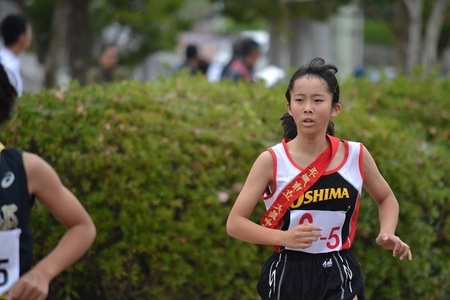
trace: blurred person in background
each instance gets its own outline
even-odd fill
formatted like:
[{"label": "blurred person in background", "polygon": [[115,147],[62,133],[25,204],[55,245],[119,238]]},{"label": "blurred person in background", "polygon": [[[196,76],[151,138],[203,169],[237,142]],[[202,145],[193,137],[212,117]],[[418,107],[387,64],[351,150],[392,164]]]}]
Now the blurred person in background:
[{"label": "blurred person in background", "polygon": [[198,74],[199,70],[203,76],[204,75],[206,74],[209,66],[209,63],[205,60],[200,57],[198,52],[198,48],[195,44],[190,44],[186,47],[185,52],[185,56],[184,60],[181,65],[180,64],[177,68],[178,73],[179,72],[188,68],[189,74],[193,76]]},{"label": "blurred person in background", "polygon": [[32,28],[30,22],[23,16],[16,14],[10,14],[3,19],[0,26],[0,30],[4,45],[4,48],[0,49],[0,62],[4,67],[10,83],[15,89],[18,96],[21,96],[23,92],[23,79],[21,73],[21,65],[19,55],[30,47],[32,39]]},{"label": "blurred person in background", "polygon": [[242,39],[239,39],[235,41],[232,46],[232,54],[231,58],[228,62],[223,68],[221,73],[221,77],[222,79],[226,77],[230,70],[231,63],[236,59],[240,57],[242,52],[241,49]]},{"label": "blurred person in background", "polygon": [[254,67],[256,63],[261,55],[261,47],[257,42],[250,38],[244,38],[239,40],[234,44],[233,49],[234,53],[233,56],[235,56],[229,64],[225,66],[222,75],[222,79],[229,79],[233,81],[237,81],[242,80],[250,82],[254,82]]},{"label": "blurred person in background", "polygon": [[86,78],[87,80],[87,84],[102,84],[117,81],[126,80],[130,78],[129,72],[124,68],[118,65],[119,61],[119,56],[118,51],[116,47],[112,45],[103,45],[101,48],[99,57],[98,58],[98,65],[88,70]]}]

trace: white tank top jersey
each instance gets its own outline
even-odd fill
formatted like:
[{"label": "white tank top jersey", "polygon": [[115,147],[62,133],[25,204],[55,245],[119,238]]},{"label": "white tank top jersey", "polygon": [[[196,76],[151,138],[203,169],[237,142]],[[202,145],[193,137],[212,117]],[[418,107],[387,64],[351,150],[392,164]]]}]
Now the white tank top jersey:
[{"label": "white tank top jersey", "polygon": [[[276,251],[286,249],[312,253],[324,253],[349,249],[354,238],[356,230],[364,176],[363,177],[362,162],[363,144],[349,141],[343,141],[345,149],[345,154],[344,158],[338,167],[325,173],[302,195],[298,199],[294,200],[282,219],[281,230],[286,230],[307,222],[322,227],[322,236],[307,249],[295,249],[275,246]],[[271,206],[284,189],[303,169],[294,162],[287,149],[286,140],[268,149],[274,160],[274,189],[269,193],[262,194],[267,209]]]}]

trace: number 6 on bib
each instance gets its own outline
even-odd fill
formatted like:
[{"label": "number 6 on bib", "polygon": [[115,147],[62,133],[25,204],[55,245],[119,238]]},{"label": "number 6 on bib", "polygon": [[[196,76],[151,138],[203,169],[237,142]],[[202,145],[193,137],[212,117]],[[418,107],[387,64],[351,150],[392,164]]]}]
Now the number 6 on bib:
[{"label": "number 6 on bib", "polygon": [[[301,210],[291,210],[291,222],[289,228],[290,229],[294,227],[298,224],[303,224],[306,222],[322,227],[322,236],[309,247],[300,251],[311,253],[324,253],[341,250],[342,246],[342,230],[345,220],[345,211],[325,211],[313,210],[309,211]],[[289,250],[293,248],[285,248]]]}]

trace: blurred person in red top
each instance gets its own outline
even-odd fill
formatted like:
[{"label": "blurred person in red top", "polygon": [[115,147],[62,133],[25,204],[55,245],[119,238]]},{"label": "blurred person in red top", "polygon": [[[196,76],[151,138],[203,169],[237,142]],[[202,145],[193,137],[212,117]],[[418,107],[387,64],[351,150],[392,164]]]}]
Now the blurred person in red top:
[{"label": "blurred person in red top", "polygon": [[250,38],[245,38],[237,42],[239,46],[239,53],[224,70],[223,79],[230,79],[233,81],[237,81],[242,80],[252,82],[254,81],[253,74],[254,76],[254,67],[257,61],[261,55],[261,50],[260,46],[257,42]]}]

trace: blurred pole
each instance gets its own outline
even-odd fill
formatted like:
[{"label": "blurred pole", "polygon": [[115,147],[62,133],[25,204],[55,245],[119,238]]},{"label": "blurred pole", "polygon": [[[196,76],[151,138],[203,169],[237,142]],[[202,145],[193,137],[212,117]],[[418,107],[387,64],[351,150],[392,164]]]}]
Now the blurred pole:
[{"label": "blurred pole", "polygon": [[402,0],[405,4],[408,14],[408,40],[406,52],[406,74],[410,75],[412,70],[414,66],[418,65],[419,60],[422,42],[422,17],[424,4],[424,0]]},{"label": "blurred pole", "polygon": [[70,69],[70,73],[73,79],[77,80],[83,86],[86,82],[86,73],[92,58],[92,38],[89,8],[91,0],[78,0],[76,1],[70,1],[70,17],[68,21],[68,37],[67,41],[68,49],[68,62]]},{"label": "blurred pole", "polygon": [[270,42],[268,54],[268,60],[269,64],[277,66],[285,70],[289,69],[289,58],[290,58],[288,50],[287,51],[288,45],[286,35],[286,25],[284,21],[278,22],[273,21],[269,21],[268,27],[269,37],[270,35],[269,42]]},{"label": "blurred pole", "polygon": [[309,61],[313,58],[314,53],[312,45],[312,40],[311,36],[312,32],[312,25],[310,21],[304,17],[296,15],[289,18],[288,36],[289,44],[290,62],[290,66],[296,69]]},{"label": "blurred pole", "polygon": [[363,66],[363,52],[364,48],[363,29],[364,20],[362,10],[356,3],[352,3],[339,8],[336,16],[332,19],[331,23],[335,31],[335,62],[339,70],[338,77],[344,79],[352,75],[356,69]]},{"label": "blurred pole", "polygon": [[57,76],[59,69],[62,65],[64,59],[66,39],[67,33],[67,21],[69,16],[68,3],[69,0],[59,0],[54,2],[53,14],[52,23],[52,36],[51,36],[49,49],[47,54],[45,75],[44,84],[45,88],[52,88],[56,86],[57,82]]}]

